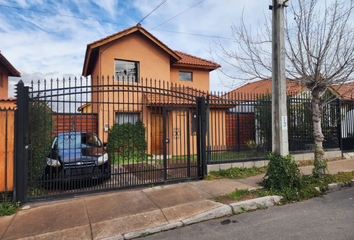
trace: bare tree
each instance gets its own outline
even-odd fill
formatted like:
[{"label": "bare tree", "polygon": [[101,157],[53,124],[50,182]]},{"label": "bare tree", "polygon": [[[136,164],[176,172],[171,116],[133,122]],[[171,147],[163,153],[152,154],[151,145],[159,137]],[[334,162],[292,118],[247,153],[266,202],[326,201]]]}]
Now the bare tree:
[{"label": "bare tree", "polygon": [[[323,163],[323,144],[324,138],[321,126],[321,118],[324,105],[334,100],[332,99],[323,102],[319,99],[331,85],[338,91],[346,83],[354,80],[354,30],[353,26],[354,20],[352,16],[354,5],[353,0],[334,0],[329,2],[314,0],[294,0],[286,15],[285,39],[286,43],[286,68],[287,78],[291,78],[302,86],[306,86],[311,94],[311,102],[314,140],[316,147],[320,150],[315,151],[316,158]],[[222,53],[221,57],[225,63],[229,64],[237,70],[239,76],[232,76],[221,69],[226,76],[239,80],[248,81],[258,79],[271,79],[271,28],[270,19],[266,19],[266,23],[254,34],[246,27],[242,16],[240,26],[232,25],[232,33],[236,46],[236,50],[230,51],[223,46],[220,42],[216,42],[216,46]],[[324,174],[324,169],[320,167],[320,173]]]}]

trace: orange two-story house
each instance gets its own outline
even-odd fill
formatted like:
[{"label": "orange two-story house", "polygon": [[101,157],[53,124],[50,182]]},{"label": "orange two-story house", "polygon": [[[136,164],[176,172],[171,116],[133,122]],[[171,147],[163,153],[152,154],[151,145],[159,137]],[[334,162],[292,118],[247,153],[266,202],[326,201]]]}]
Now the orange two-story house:
[{"label": "orange two-story house", "polygon": [[[161,98],[166,97],[161,89],[179,91],[197,96],[209,91],[209,72],[220,67],[219,64],[171,49],[138,24],[134,26],[94,42],[87,45],[82,75],[91,77],[92,90],[91,97],[92,103],[80,109],[87,113],[91,111],[99,115],[98,128],[99,136],[105,142],[107,141],[109,128],[121,119],[127,119],[134,122],[139,119],[145,124],[148,141],[148,154],[162,154],[162,109],[165,103],[161,102]],[[214,124],[221,131],[215,131],[214,138],[225,137],[225,127],[221,128],[219,124]],[[190,134],[191,144],[196,147],[196,139],[195,134],[191,128]],[[225,112],[224,109],[214,109],[210,113],[210,119],[215,118],[216,112]],[[172,119],[182,115],[177,111],[173,111],[168,117]],[[172,155],[178,154],[177,150],[184,146],[178,146],[170,150]],[[180,101],[177,97],[169,100],[169,106],[173,105],[173,101]],[[151,107],[152,101],[156,102],[160,98],[159,106]],[[156,94],[144,94],[148,91],[162,91]],[[193,119],[193,113],[191,109],[189,119]],[[180,128],[180,134],[186,134],[184,130]],[[168,134],[173,140],[172,130]],[[154,90],[146,90],[154,86]],[[168,129],[176,129],[172,126]],[[170,146],[175,145],[171,141]]]}]

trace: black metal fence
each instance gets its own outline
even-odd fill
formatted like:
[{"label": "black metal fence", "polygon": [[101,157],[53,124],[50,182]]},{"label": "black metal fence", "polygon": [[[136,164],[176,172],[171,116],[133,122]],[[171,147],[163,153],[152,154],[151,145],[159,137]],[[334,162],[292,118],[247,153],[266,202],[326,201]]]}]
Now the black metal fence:
[{"label": "black metal fence", "polygon": [[[215,98],[206,106],[220,109],[216,112],[208,117],[209,121],[207,133],[207,154],[208,164],[212,164],[228,162],[263,160],[272,149],[272,135],[271,94],[245,94],[233,92],[225,94],[209,94]],[[299,153],[310,152],[314,150],[313,126],[312,119],[311,100],[309,95],[296,93],[289,93],[287,100],[289,149],[290,153]],[[341,133],[340,108],[343,112],[343,103],[338,99],[326,105],[323,110],[322,123],[322,129],[325,139],[324,148],[328,150],[340,150],[340,135]],[[348,137],[353,132],[354,137],[353,127],[349,126],[354,120],[351,118],[348,121]],[[348,138],[343,142],[348,145],[352,139]],[[352,117],[351,112],[348,117]],[[208,108],[207,112],[211,112]]]},{"label": "black metal fence", "polygon": [[76,79],[55,80],[32,83],[29,88],[18,83],[18,96],[28,95],[28,99],[19,97],[18,107],[24,121],[28,120],[28,127],[22,125],[18,122],[18,127],[24,128],[22,139],[27,139],[18,145],[26,150],[19,153],[18,159],[24,167],[19,180],[19,189],[24,193],[21,202],[38,198],[112,189],[202,178],[206,168],[201,161],[204,153],[199,150],[206,140],[200,136],[205,136],[205,107],[204,92],[167,82],[142,79],[138,84],[112,78]]},{"label": "black metal fence", "polygon": [[340,145],[343,152],[347,152],[354,151],[354,100],[341,100],[340,102],[340,106],[341,132]]},{"label": "black metal fence", "polygon": [[[16,172],[16,189],[20,196],[17,200],[23,202],[33,199],[114,189],[194,179],[201,179],[206,172],[206,164],[263,160],[272,148],[271,98],[269,94],[213,93],[162,81],[142,79],[137,83],[112,78],[76,79],[53,80],[34,83],[26,87],[21,81],[17,86],[16,143],[16,166],[22,166]],[[322,128],[326,140],[324,144],[325,149],[337,149],[341,146],[346,150],[354,150],[352,143],[354,134],[354,105],[352,101],[334,100],[323,109]],[[289,94],[287,102],[288,106],[288,121],[289,147],[291,153],[309,152],[313,150],[311,103],[309,98],[303,95]]]}]

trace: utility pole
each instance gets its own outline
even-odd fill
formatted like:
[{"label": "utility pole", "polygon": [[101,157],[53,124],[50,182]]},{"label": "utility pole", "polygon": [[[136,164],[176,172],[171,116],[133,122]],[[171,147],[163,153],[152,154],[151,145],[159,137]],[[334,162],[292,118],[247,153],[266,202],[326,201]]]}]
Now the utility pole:
[{"label": "utility pole", "polygon": [[284,8],[288,6],[288,0],[273,0],[273,6],[269,6],[272,11],[272,151],[284,156],[289,154],[288,135],[287,105],[286,87],[285,66],[285,52],[284,29]]}]

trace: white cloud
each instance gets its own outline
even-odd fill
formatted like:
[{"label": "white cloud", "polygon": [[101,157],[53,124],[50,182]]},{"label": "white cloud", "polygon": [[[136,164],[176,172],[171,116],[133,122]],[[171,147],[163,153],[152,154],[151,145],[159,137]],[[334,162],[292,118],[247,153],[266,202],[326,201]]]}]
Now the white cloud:
[{"label": "white cloud", "polygon": [[[128,1],[106,0],[102,1],[80,0],[67,0],[50,2],[40,0],[32,1],[19,0],[11,2],[13,6],[20,6],[26,8],[31,8],[73,16],[82,17],[125,24],[125,26],[48,14],[43,14],[12,9],[7,9],[9,13],[0,12],[1,27],[0,50],[21,73],[26,83],[31,77],[35,78],[61,77],[69,74],[78,76],[81,74],[86,45],[94,41],[119,31],[129,26],[134,25],[162,1],[160,0],[144,0]],[[231,23],[237,24],[244,8],[244,17],[249,24],[256,25],[258,20],[263,20],[263,13],[268,11],[268,3],[264,0],[260,5],[260,1],[206,0],[190,10],[161,26],[157,29],[179,32],[216,36],[231,37]],[[171,48],[185,52],[203,58],[210,59],[208,48],[213,46],[213,38],[161,31],[155,30],[150,32]],[[143,27],[149,30],[199,2],[199,0],[192,1],[168,1],[141,23]],[[211,88],[218,90],[229,90],[220,86],[220,80],[216,71],[211,73]],[[233,41],[221,39],[227,49],[233,49]],[[2,4],[11,5],[11,3],[0,0]],[[221,64],[220,58],[215,60]],[[222,76],[224,82],[229,81]]]}]

